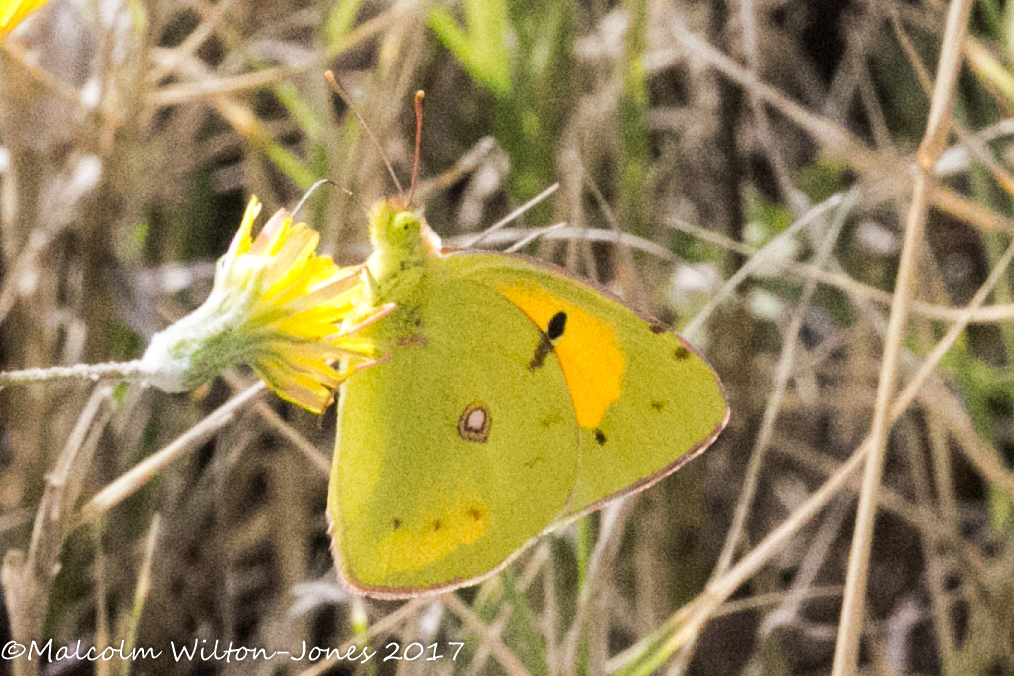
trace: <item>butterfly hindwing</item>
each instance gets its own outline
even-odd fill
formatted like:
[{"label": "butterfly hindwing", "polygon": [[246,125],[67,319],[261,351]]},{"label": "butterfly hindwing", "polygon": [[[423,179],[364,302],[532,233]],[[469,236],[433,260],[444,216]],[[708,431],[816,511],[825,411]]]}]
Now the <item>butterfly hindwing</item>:
[{"label": "butterfly hindwing", "polygon": [[451,588],[496,570],[565,511],[575,483],[579,434],[562,369],[555,355],[545,347],[547,338],[513,302],[485,285],[440,274],[442,260],[434,260],[431,273],[413,300],[401,302],[393,314],[364,331],[387,357],[380,364],[356,374],[343,388],[338,439],[329,495],[329,508],[342,574],[354,587],[378,595],[405,596],[424,591]]}]

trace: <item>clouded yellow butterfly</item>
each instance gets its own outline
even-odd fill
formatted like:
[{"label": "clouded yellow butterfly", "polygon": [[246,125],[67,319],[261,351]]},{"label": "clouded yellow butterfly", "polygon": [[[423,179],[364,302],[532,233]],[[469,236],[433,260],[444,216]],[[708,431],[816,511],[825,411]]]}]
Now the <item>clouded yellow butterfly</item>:
[{"label": "clouded yellow butterfly", "polygon": [[363,330],[386,360],[351,377],[343,387],[328,503],[339,573],[354,589],[380,597],[405,597],[472,584],[505,566],[542,533],[664,478],[709,445],[725,425],[729,414],[718,377],[683,339],[561,271],[514,255],[442,251],[420,214],[391,199],[372,207],[369,234],[375,250],[366,263],[376,282],[376,303],[397,303],[394,312]]},{"label": "clouded yellow butterfly", "polygon": [[681,337],[634,313],[612,297],[537,261],[502,254],[441,251],[439,240],[407,199],[380,202],[370,210],[369,229],[373,252],[366,264],[375,283],[373,305],[396,303],[394,312],[362,330],[384,357],[380,363],[354,375],[342,386],[337,438],[328,495],[328,511],[339,574],[355,590],[379,597],[404,598],[473,584],[503,568],[539,536],[614,499],[647,488],[703,451],[726,425],[729,413],[718,376]]}]

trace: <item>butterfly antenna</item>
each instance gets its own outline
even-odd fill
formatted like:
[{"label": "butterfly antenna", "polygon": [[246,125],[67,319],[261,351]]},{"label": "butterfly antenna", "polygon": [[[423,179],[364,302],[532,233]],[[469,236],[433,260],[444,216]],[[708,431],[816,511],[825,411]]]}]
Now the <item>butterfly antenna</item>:
[{"label": "butterfly antenna", "polygon": [[305,193],[292,212],[294,218],[312,194],[322,185],[326,183],[329,183],[333,185],[338,185],[329,179],[320,179],[313,184]]},{"label": "butterfly antenna", "polygon": [[414,156],[410,187],[406,203],[406,207],[411,207],[412,200],[417,186],[420,160],[420,153],[421,137],[423,118],[422,101],[425,95],[424,90],[417,90],[414,99],[414,105],[416,121],[416,130]]},{"label": "butterfly antenna", "polygon": [[349,98],[339,84],[332,70],[328,70],[323,74],[336,93],[355,115],[363,128],[373,143],[377,148],[384,163],[399,193],[404,197],[404,190],[393,169],[392,165],[378,140],[373,133],[362,116]]}]

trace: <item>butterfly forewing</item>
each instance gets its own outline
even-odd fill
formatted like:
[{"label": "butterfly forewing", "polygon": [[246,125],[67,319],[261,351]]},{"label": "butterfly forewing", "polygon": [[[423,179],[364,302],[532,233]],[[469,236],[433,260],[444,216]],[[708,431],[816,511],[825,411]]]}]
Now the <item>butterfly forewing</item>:
[{"label": "butterfly forewing", "polygon": [[446,258],[456,277],[485,284],[513,302],[544,332],[554,322],[562,327],[552,345],[562,367],[574,408],[580,436],[578,475],[564,517],[581,514],[609,499],[647,486],[676,469],[713,441],[727,422],[728,411],[720,381],[710,367],[676,334],[661,330],[614,299],[558,271],[512,256],[461,253]]}]

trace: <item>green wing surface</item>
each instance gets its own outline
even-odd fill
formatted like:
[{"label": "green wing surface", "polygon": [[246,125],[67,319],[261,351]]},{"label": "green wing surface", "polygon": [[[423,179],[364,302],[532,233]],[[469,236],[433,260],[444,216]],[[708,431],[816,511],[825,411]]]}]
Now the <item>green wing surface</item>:
[{"label": "green wing surface", "polygon": [[[501,568],[566,510],[577,474],[579,433],[563,372],[555,356],[544,349],[545,336],[513,302],[487,285],[441,275],[443,259],[433,259],[427,277],[391,315],[363,330],[387,357],[379,364],[356,374],[343,387],[339,412],[339,429],[328,500],[337,558],[342,575],[355,588],[378,596],[403,597],[469,584]],[[545,357],[537,369],[531,366],[536,354]]]},{"label": "green wing surface", "polygon": [[553,351],[564,373],[579,429],[579,454],[577,475],[573,491],[560,518],[564,521],[595,509],[605,501],[646,487],[671,473],[708,446],[726,424],[729,414],[720,380],[704,360],[679,336],[647,321],[611,297],[556,270],[514,256],[460,253],[445,257],[452,277],[479,283],[505,296],[545,333],[553,320],[562,334],[553,339]]}]

